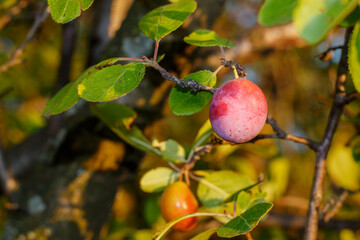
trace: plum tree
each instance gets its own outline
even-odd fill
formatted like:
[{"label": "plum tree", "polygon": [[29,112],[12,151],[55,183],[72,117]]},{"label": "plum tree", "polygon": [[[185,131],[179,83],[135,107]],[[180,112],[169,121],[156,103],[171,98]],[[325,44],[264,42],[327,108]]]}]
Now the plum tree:
[{"label": "plum tree", "polygon": [[219,88],[215,93],[210,104],[209,116],[212,127],[218,136],[228,141],[236,143],[240,143],[248,141],[255,137],[262,129],[266,121],[267,113],[267,101],[262,91],[257,85],[246,79],[242,78],[238,78],[227,82],[221,86]]},{"label": "plum tree", "polygon": [[[177,182],[170,184],[165,190],[162,195],[161,200],[160,207],[162,215],[166,221],[170,221],[184,215],[196,212],[198,207],[198,203],[195,197],[189,188],[185,183],[181,181],[177,181]],[[190,217],[192,218],[187,218],[179,222],[173,226],[174,230],[185,232],[190,230],[194,228],[197,222],[197,217]]]}]

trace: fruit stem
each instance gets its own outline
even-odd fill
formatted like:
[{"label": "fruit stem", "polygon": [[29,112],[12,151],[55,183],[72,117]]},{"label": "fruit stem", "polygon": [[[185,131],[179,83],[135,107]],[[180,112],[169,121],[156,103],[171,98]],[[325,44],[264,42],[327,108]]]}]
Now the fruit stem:
[{"label": "fruit stem", "polygon": [[210,79],[217,75],[220,70],[224,67],[224,65],[220,65],[213,73],[211,77],[210,78]]},{"label": "fruit stem", "polygon": [[248,240],[253,240],[252,236],[251,236],[250,232],[246,232],[248,233],[245,233],[245,238]]},{"label": "fruit stem", "polygon": [[233,212],[232,216],[235,217],[236,215],[237,205],[237,201],[235,201],[237,200],[233,201]]},{"label": "fruit stem", "polygon": [[233,68],[233,71],[236,79],[240,77],[239,76],[236,68],[233,64],[231,67]]},{"label": "fruit stem", "polygon": [[181,169],[177,167],[174,163],[170,162],[168,162],[169,166],[172,168],[176,171],[180,172]]},{"label": "fruit stem", "polygon": [[224,48],[221,46],[219,46],[220,48],[222,58],[225,59],[225,55]]},{"label": "fruit stem", "polygon": [[155,44],[154,53],[153,57],[153,61],[157,62],[157,58],[159,46],[159,43],[156,39]]},{"label": "fruit stem", "polygon": [[183,178],[184,170],[185,169],[181,168],[179,174],[179,181],[183,181]]},{"label": "fruit stem", "polygon": [[185,168],[183,172],[184,174],[184,178],[186,179],[184,179],[186,184],[189,186],[190,186],[189,171],[189,169],[186,164],[184,167]]}]

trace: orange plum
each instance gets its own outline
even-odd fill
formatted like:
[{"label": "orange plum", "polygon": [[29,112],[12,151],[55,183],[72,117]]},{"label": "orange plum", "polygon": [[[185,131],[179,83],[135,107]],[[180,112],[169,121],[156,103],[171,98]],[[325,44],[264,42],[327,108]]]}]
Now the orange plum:
[{"label": "orange plum", "polygon": [[[185,183],[181,181],[177,181],[177,182],[170,184],[165,190],[162,195],[161,200],[160,207],[162,215],[166,221],[170,221],[184,215],[196,212],[198,207],[198,203],[195,197],[192,192],[189,188]],[[187,218],[179,222],[173,226],[173,229],[179,231],[184,232],[189,231],[194,228],[197,222],[197,217],[190,217],[192,218]]]}]

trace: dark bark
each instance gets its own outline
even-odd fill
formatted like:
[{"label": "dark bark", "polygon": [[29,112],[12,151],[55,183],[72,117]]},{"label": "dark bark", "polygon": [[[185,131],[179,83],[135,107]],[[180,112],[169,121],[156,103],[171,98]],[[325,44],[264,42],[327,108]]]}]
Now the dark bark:
[{"label": "dark bark", "polygon": [[309,206],[304,239],[307,240],[314,240],[317,238],[320,207],[321,202],[323,198],[323,188],[326,166],[326,159],[335,133],[344,109],[344,107],[347,101],[345,86],[348,70],[348,64],[347,60],[348,52],[348,44],[352,32],[352,28],[348,28],[345,35],[345,40],[342,49],[342,53],[339,65],[335,89],[335,95],[329,116],[324,136],[320,144],[316,150],[315,171]]}]

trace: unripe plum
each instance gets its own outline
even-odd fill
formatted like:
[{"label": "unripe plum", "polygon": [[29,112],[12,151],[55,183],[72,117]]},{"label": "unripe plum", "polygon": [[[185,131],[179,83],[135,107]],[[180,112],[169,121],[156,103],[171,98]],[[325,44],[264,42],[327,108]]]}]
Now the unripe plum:
[{"label": "unripe plum", "polygon": [[236,143],[240,143],[248,141],[257,136],[262,129],[266,121],[267,115],[267,101],[262,91],[257,85],[246,79],[238,78],[237,79],[231,80],[220,86],[213,96],[210,106],[209,115],[210,121],[213,128],[217,135],[228,141]]},{"label": "unripe plum", "polygon": [[[185,183],[181,181],[176,182],[171,184],[167,187],[163,193],[161,198],[160,209],[162,215],[166,221],[170,221],[184,215],[196,212],[198,207],[198,203],[195,197],[192,192]],[[197,217],[190,217],[192,218],[187,218],[179,222],[173,226],[173,229],[184,232],[189,231],[194,228],[197,222]]]}]

